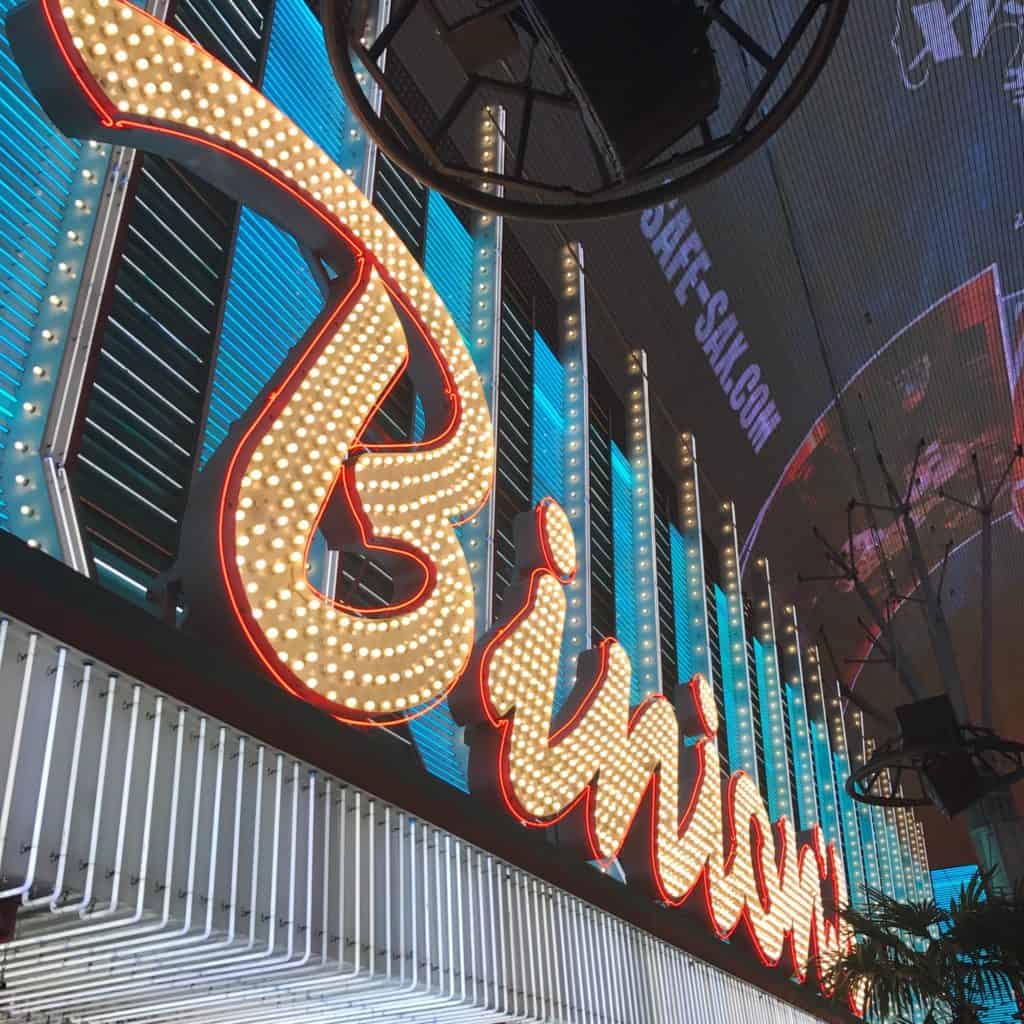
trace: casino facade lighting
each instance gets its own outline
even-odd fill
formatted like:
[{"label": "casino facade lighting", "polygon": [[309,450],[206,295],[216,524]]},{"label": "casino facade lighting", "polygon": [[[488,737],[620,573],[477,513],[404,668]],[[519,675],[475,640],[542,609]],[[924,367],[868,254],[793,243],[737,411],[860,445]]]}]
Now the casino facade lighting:
[{"label": "casino facade lighting", "polygon": [[[302,1019],[307,998],[388,1019],[664,1020],[704,999],[683,970],[688,942],[719,964],[728,1006],[764,999],[793,1022],[838,1014],[820,983],[830,961],[853,941],[839,913],[869,877],[923,895],[928,865],[917,821],[837,806],[837,775],[849,761],[843,717],[813,653],[802,659],[795,609],[777,618],[765,562],[743,596],[733,505],[715,501],[703,519],[694,437],[671,437],[672,472],[663,469],[643,351],[631,352],[619,387],[589,354],[585,263],[578,243],[560,247],[549,312],[524,313],[523,258],[499,219],[458,213],[386,162],[353,157],[351,127],[310,100],[318,65],[296,59],[298,42],[317,27],[303,0],[277,0],[267,47],[255,65],[123,0],[31,0],[8,14],[5,32],[44,123],[89,154],[63,199],[80,254],[69,259],[66,233],[48,255],[64,290],[41,296],[39,341],[53,352],[28,365],[14,415],[29,424],[73,419],[80,434],[70,474],[28,425],[1,457],[18,503],[5,528],[39,551],[10,550],[57,569],[54,553],[86,576],[60,586],[92,589],[141,618],[137,636],[85,628],[90,601],[54,621],[45,600],[15,599],[0,607],[0,742],[0,907],[13,913],[0,1012],[227,1020],[273,991],[280,1020]],[[198,246],[226,224],[224,286],[200,385],[173,367],[181,319],[196,337],[200,303],[175,299],[175,277],[116,276],[161,255],[146,239],[142,216]],[[105,331],[88,340],[98,358],[63,358],[64,316],[81,325],[82,290],[111,293]],[[598,949],[656,949],[673,987],[655,996],[641,959],[623,954],[621,979],[587,973]],[[141,160],[138,202],[111,208],[101,187],[111,147]],[[500,167],[500,107],[482,109],[477,142]],[[236,204],[219,222],[174,198],[179,173],[195,199]],[[170,370],[200,397],[176,404],[145,376]],[[189,690],[166,665],[198,657],[212,683]],[[158,291],[166,321],[137,316],[136,286]],[[341,166],[373,167],[369,198]],[[147,479],[174,483],[168,506]],[[186,447],[174,417],[198,425]],[[215,677],[235,665],[244,687]],[[166,456],[184,450],[178,479]],[[162,413],[134,412],[136,397]],[[119,392],[101,372],[129,381]]]}]

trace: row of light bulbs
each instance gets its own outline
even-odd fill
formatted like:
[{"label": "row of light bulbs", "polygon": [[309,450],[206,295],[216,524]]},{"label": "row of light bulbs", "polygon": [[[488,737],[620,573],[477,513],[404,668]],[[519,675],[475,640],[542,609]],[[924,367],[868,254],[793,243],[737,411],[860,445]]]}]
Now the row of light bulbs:
[{"label": "row of light bulbs", "polygon": [[[473,220],[474,255],[472,289],[473,300],[472,321],[474,340],[472,358],[481,380],[486,400],[492,403],[496,376],[496,331],[500,306],[500,239],[503,228],[501,219],[478,213]],[[492,554],[488,540],[493,522],[493,499],[488,505],[462,525],[459,535],[463,544],[473,552],[469,565],[474,590],[478,593],[486,593],[493,567]],[[496,144],[496,134],[503,121],[503,111],[497,107],[486,107],[481,110],[477,125],[477,145],[484,169],[499,170],[501,148]],[[486,628],[489,609],[482,607],[476,612],[480,631]]]},{"label": "row of light bulbs", "polygon": [[[584,450],[589,442],[589,413],[585,383],[587,352],[585,295],[582,269],[583,250],[579,243],[568,243],[562,248],[559,313],[564,359],[563,407],[565,414],[567,441],[563,455],[566,486],[566,511],[579,547],[587,551],[587,503],[589,492],[589,456]],[[564,644],[562,678],[568,680],[574,679],[579,655],[590,643],[591,621],[589,602],[589,565],[585,564],[568,585],[567,590],[571,612]]]},{"label": "row of light bulbs", "polygon": [[636,592],[635,602],[641,637],[640,679],[642,692],[647,693],[661,692],[663,688],[659,669],[661,664],[652,655],[660,646],[658,610],[656,557],[654,546],[653,466],[650,448],[649,396],[647,391],[646,354],[639,350],[627,354],[627,373],[630,379],[628,398],[630,432],[629,439],[629,457],[635,474],[632,491],[634,531],[634,559],[637,567]]},{"label": "row of light bulbs", "polygon": [[[350,468],[354,489],[375,538],[403,542],[428,561],[435,580],[418,602],[387,617],[367,619],[320,593],[306,576],[308,542],[378,400],[407,360],[407,344],[390,289],[375,268],[351,311],[317,353],[308,357],[275,418],[259,417],[247,458],[237,468],[236,508],[222,528],[237,552],[228,583],[240,593],[243,625],[256,644],[270,647],[277,663],[270,666],[281,681],[298,692],[313,692],[343,712],[401,714],[441,693],[458,678],[474,640],[473,589],[466,558],[450,524],[477,511],[490,486],[494,460],[490,420],[479,377],[449,314],[417,263],[388,224],[339,166],[294,124],[248,84],[201,49],[134,6],[115,0],[82,0],[63,9],[79,57],[115,108],[125,114],[191,130],[198,138],[229,145],[277,172],[283,185],[297,191],[328,222],[355,235],[395,283],[434,339],[440,372],[447,371],[458,418],[450,435],[427,449],[363,452]],[[379,643],[362,640],[373,634],[387,637]]]},{"label": "row of light bulbs", "polygon": [[[42,431],[40,419],[52,386],[51,368],[57,357],[55,348],[60,338],[55,326],[69,323],[72,311],[74,292],[83,253],[84,230],[94,204],[92,193],[100,185],[96,171],[87,165],[76,173],[72,188],[75,197],[68,205],[65,215],[66,228],[56,251],[51,277],[55,289],[45,299],[50,311],[41,317],[48,325],[39,331],[40,340],[45,347],[41,353],[43,361],[32,364],[28,378],[23,384],[24,391],[33,396],[22,401],[21,406],[26,433],[31,437]],[[39,537],[30,532],[41,524],[41,508],[32,502],[31,495],[40,488],[35,477],[20,469],[13,478],[20,492],[28,498],[20,504],[18,510],[22,518],[21,533],[29,532],[26,542],[32,548],[43,547]],[[99,143],[92,141],[82,148],[82,157],[90,163],[95,163],[105,158],[106,150]],[[38,454],[32,441],[23,435],[14,441],[12,447],[19,456],[28,457]]]}]

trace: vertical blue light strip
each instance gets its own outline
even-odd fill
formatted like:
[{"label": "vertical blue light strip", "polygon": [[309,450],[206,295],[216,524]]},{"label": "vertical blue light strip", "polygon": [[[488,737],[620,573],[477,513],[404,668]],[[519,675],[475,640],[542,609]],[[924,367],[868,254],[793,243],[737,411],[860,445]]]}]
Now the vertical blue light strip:
[{"label": "vertical blue light strip", "polygon": [[690,558],[686,541],[675,525],[670,525],[669,531],[672,569],[672,577],[678,682],[688,682],[696,672],[703,671],[702,661],[695,655],[696,637],[703,635],[694,619],[703,614],[703,601],[699,606],[699,612],[695,613],[690,580]]},{"label": "vertical blue light strip", "polygon": [[869,806],[858,802],[856,808],[861,845],[864,861],[867,884],[877,890],[882,889],[882,882],[880,870],[879,853],[874,833],[874,829]]},{"label": "vertical blue light strip", "polygon": [[756,771],[750,771],[750,764],[754,758],[752,743],[745,742],[745,731],[741,719],[742,702],[738,697],[738,690],[742,687],[743,669],[738,666],[733,655],[737,641],[737,629],[732,624],[728,594],[716,584],[714,589],[719,640],[723,701],[726,715],[726,734],[729,759],[733,771],[744,770],[756,780]]},{"label": "vertical blue light strip", "polygon": [[832,765],[827,732],[827,727],[823,721],[816,720],[811,723],[812,744],[820,809],[820,823],[827,841],[835,843],[838,850],[842,847],[836,804]]},{"label": "vertical blue light strip", "polygon": [[908,896],[914,899],[920,899],[919,888],[920,882],[916,859],[913,855],[908,817],[909,811],[905,808],[895,808],[895,815],[898,847],[901,855],[904,875]]},{"label": "vertical blue light strip", "polygon": [[675,535],[681,538],[682,550],[672,541],[673,571],[685,565],[685,578],[674,577],[675,598],[679,607],[679,588],[685,588],[687,617],[685,630],[681,634],[678,610],[676,614],[677,656],[681,681],[688,681],[697,672],[712,682],[712,673],[706,585],[703,554],[703,530],[696,442],[691,433],[680,434],[677,448],[680,480],[678,493],[680,514],[679,529]]},{"label": "vertical blue light strip", "polygon": [[665,692],[666,687],[662,677],[659,609],[658,604],[658,576],[653,487],[653,464],[646,352],[634,349],[627,357],[627,449],[632,470],[634,606],[636,618],[638,659],[633,661],[633,676],[643,696]]},{"label": "vertical blue light strip", "polygon": [[472,332],[472,287],[474,264],[474,246],[472,237],[444,199],[432,191],[428,195],[424,269],[428,278],[449,310],[462,337],[468,341]]},{"label": "vertical blue light strip", "polygon": [[[876,837],[883,836],[888,855],[891,885],[890,894],[896,899],[904,902],[907,898],[908,889],[896,822],[894,809],[887,807],[877,808],[880,816],[880,823],[876,830]],[[878,783],[880,792],[884,797],[892,794],[889,774],[882,772]]]},{"label": "vertical blue light strip", "polygon": [[[611,442],[613,538],[615,569],[616,638],[628,654],[633,665],[639,665],[639,654],[636,608],[634,558],[632,475],[632,469],[628,459],[616,443]],[[639,673],[634,669],[632,677],[631,706],[635,706],[643,700],[645,692]]]},{"label": "vertical blue light strip", "polygon": [[[866,808],[870,812],[872,829],[878,861],[879,878],[881,891],[895,897],[896,887],[895,871],[892,860],[892,854],[889,848],[888,829],[885,810],[879,806],[872,805]],[[868,739],[865,743],[865,757],[870,758],[874,751],[874,742]]]},{"label": "vertical blue light strip", "polygon": [[719,646],[728,734],[728,749],[731,771],[743,770],[760,786],[758,758],[756,754],[751,689],[755,682],[749,678],[747,657],[744,603],[740,582],[735,509],[730,501],[719,505],[720,553],[722,569],[722,588],[726,601],[724,615],[722,603],[718,601]]},{"label": "vertical blue light strip", "polygon": [[60,371],[61,357],[83,277],[82,269],[108,169],[109,146],[68,140],[54,127],[29,90],[10,51],[3,19],[20,0],[0,0],[0,215],[0,529],[9,530],[33,545],[60,557],[61,547],[40,460],[46,415]]},{"label": "vertical blue light strip", "polygon": [[805,831],[818,823],[818,817],[810,733],[802,659],[800,653],[798,620],[795,606],[789,605],[783,608],[782,623],[781,666],[790,743],[793,759],[796,808],[799,815],[799,828]]},{"label": "vertical blue light strip", "polygon": [[[882,882],[880,870],[879,851],[874,832],[874,826],[870,806],[858,801],[851,801],[854,808],[865,874],[866,884],[874,890],[882,890]],[[850,763],[860,768],[866,761],[866,745],[863,714],[859,709],[847,708],[851,715],[849,735],[851,741],[849,751]]]},{"label": "vertical blue light strip", "polygon": [[533,500],[535,504],[546,497],[554,497],[560,504],[565,505],[564,469],[565,423],[562,407],[565,374],[562,365],[540,334],[534,333],[534,389],[532,418],[533,440]]},{"label": "vertical blue light strip", "polygon": [[[224,440],[230,428],[246,410],[324,306],[322,298],[293,237],[250,209],[243,208],[240,218],[201,455],[203,465]],[[344,163],[349,117],[328,61],[321,26],[304,0],[277,0],[262,84],[264,94],[339,163]]]},{"label": "vertical blue light strip", "polygon": [[934,894],[928,857],[924,825],[915,818],[915,834],[919,845],[918,856],[919,869],[922,873],[925,898],[933,898]]},{"label": "vertical blue light strip", "polygon": [[906,901],[909,895],[909,887],[904,864],[895,817],[895,811],[891,808],[884,808],[887,836],[890,853],[890,860],[893,871],[894,895],[899,901]]},{"label": "vertical blue light strip", "polygon": [[767,795],[770,815],[773,820],[785,817],[793,822],[793,797],[790,784],[789,758],[776,639],[771,575],[768,559],[757,558],[750,572],[750,581],[754,599],[752,621],[755,679],[752,684],[757,687],[760,720],[754,727],[760,730],[766,776],[763,787]]},{"label": "vertical blue light strip", "polygon": [[[534,391],[532,407],[533,464],[532,471],[532,498],[535,505],[546,497],[552,497],[565,507],[564,452],[566,443],[565,422],[562,406],[565,383],[565,370],[540,333],[534,332]],[[568,677],[565,657],[560,662],[555,698],[555,710],[560,708],[571,686],[572,680]],[[563,630],[562,647],[564,653],[567,645],[569,630]]]},{"label": "vertical blue light strip", "polygon": [[[428,276],[436,276],[440,294],[450,304],[482,384],[491,418],[493,442],[497,443],[498,410],[497,405],[501,331],[503,218],[474,212],[472,232],[467,232],[441,198],[428,195],[427,235],[425,242],[425,260],[429,261]],[[495,501],[493,493],[474,517],[457,528],[457,535],[467,555],[474,589],[477,636],[485,634],[493,622],[493,583],[495,516]],[[476,144],[481,168],[502,172],[504,147],[495,143],[505,121],[502,108],[484,107],[478,115]],[[455,275],[454,266],[460,268],[461,282]]]},{"label": "vertical blue light strip", "polygon": [[812,754],[814,764],[819,818],[819,824],[827,841],[834,843],[838,850],[842,850],[842,837],[840,825],[828,718],[817,648],[812,646],[807,651],[806,695]]},{"label": "vertical blue light strip", "polygon": [[882,891],[895,897],[896,887],[896,881],[889,844],[888,832],[884,809],[880,807],[870,807],[873,827],[872,829],[879,861],[879,874]]},{"label": "vertical blue light strip", "polygon": [[845,717],[838,683],[833,677],[827,682],[822,684],[823,707],[829,729],[829,737],[832,756],[832,771],[836,808],[843,845],[843,853],[850,899],[857,906],[866,906],[865,890],[866,880],[863,855],[861,850],[860,827],[853,800],[845,790],[845,781],[850,775],[850,759]]},{"label": "vertical blue light strip", "polygon": [[564,367],[561,409],[564,419],[565,444],[561,453],[565,486],[564,507],[572,527],[576,548],[578,571],[566,588],[569,608],[569,618],[562,645],[563,662],[560,671],[561,690],[570,689],[575,681],[579,655],[592,643],[592,620],[590,582],[591,560],[591,497],[589,448],[590,426],[586,288],[583,247],[571,241],[562,247],[558,312],[561,361]]},{"label": "vertical blue light strip", "polygon": [[753,643],[761,719],[757,726],[761,729],[766,769],[768,777],[765,781],[768,798],[770,818],[774,821],[784,816],[793,822],[793,804],[790,792],[787,757],[788,745],[786,741],[784,715],[781,702],[781,693],[774,652],[758,638],[754,636]]},{"label": "vertical blue light strip", "polygon": [[805,831],[818,823],[817,805],[815,799],[813,764],[810,743],[810,732],[802,684],[796,685],[786,684],[787,707],[791,746],[795,760],[795,771],[797,782],[797,806],[799,813],[799,828]]},{"label": "vertical blue light strip", "polygon": [[844,781],[850,773],[849,758],[844,750],[834,753],[834,762],[838,804],[843,826],[844,852],[850,899],[855,905],[865,906],[865,887],[868,882],[865,872],[864,857],[861,848],[860,824],[853,800],[846,791]]}]

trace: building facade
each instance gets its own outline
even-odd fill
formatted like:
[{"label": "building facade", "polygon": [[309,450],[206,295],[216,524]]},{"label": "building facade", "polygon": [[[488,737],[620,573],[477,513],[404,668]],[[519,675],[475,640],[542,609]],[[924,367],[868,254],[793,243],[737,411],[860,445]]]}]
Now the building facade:
[{"label": "building facade", "polygon": [[[841,892],[858,902],[868,887],[915,899],[931,893],[922,829],[911,814],[853,804],[842,783],[870,742],[814,649],[801,642],[797,608],[775,606],[767,560],[753,561],[742,579],[734,507],[700,493],[717,468],[700,466],[696,437],[660,422],[643,351],[596,338],[583,249],[570,239],[559,246],[560,277],[546,280],[514,225],[449,204],[374,151],[336,90],[316,14],[306,0],[154,0],[139,26],[91,39],[116,0],[65,5],[73,30],[53,26],[62,9],[34,0],[0,34],[3,119],[0,347],[0,522],[4,564],[0,608],[0,906],[3,910],[1,1009],[19,1019],[509,1020],[840,1019],[800,962],[776,967],[800,912],[773,926],[771,900],[740,892],[731,926],[722,926],[732,891],[705,878],[707,915],[691,913],[686,855],[655,845],[653,901],[629,841],[647,799],[611,769],[635,762],[656,779],[697,749],[721,863],[723,817],[745,824],[750,879],[763,878],[765,833],[779,822],[771,862],[800,847],[821,864],[806,928],[823,928]],[[203,576],[215,576],[213,534],[260,547],[262,530],[242,534],[247,498],[215,525],[210,503],[267,410],[285,422],[304,343],[346,283],[338,261],[248,197],[247,187],[171,143],[119,142],[114,117],[81,142],[60,130],[25,57],[64,37],[86,57],[67,93],[70,119],[82,78],[111,61],[104,83],[154,98],[121,112],[185,124],[190,96],[146,72],[220,74],[224,108],[251,106],[220,138],[298,176],[295,154],[267,156],[272,130],[320,154],[318,202],[336,170],[385,280],[374,329],[430,335],[418,310],[401,307],[395,280],[426,302],[436,292],[456,332],[442,394],[420,374],[417,349],[388,376],[351,446],[388,465],[429,450],[452,392],[476,418],[476,446],[461,459],[451,492],[479,471],[485,484],[466,515],[435,515],[470,605],[433,643],[462,667],[406,698],[396,671],[373,701],[323,694],[319,640],[300,658],[263,623],[263,654],[210,613]],[[464,706],[473,671],[493,676],[524,615],[540,615],[546,585],[559,628],[525,660],[552,682],[542,759],[493,782],[508,799],[488,803],[486,716]],[[396,553],[319,519],[304,525],[302,576],[326,604],[366,624],[388,619],[441,583],[440,556],[418,591]],[[569,773],[554,741],[582,735],[606,760],[578,792],[558,788]],[[633,718],[617,732],[586,733],[586,713],[619,682]],[[608,801],[608,839],[595,825],[581,851],[569,812],[583,801]],[[500,167],[501,108],[481,110],[477,143]],[[333,387],[371,395],[378,349]],[[360,501],[412,530],[417,504],[371,503],[353,475]],[[414,97],[418,86],[391,55],[386,70]],[[383,642],[364,647],[363,661],[398,659]],[[135,57],[151,35],[172,57]],[[805,899],[776,876],[779,906]],[[540,582],[523,605],[524,569]],[[122,51],[136,71],[118,81]],[[236,571],[250,595],[264,584]]]}]

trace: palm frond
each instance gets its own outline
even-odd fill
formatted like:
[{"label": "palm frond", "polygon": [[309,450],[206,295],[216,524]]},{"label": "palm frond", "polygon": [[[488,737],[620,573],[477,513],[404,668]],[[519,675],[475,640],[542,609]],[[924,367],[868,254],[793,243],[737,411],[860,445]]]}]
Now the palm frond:
[{"label": "palm frond", "polygon": [[846,954],[837,959],[826,974],[825,985],[832,990],[836,998],[844,999],[852,995],[863,995],[868,1011],[887,1019],[899,1013],[913,1017],[916,1007],[929,1007],[942,1002],[941,967],[932,968],[920,953],[898,938],[887,936],[885,941],[863,938]]},{"label": "palm frond", "polygon": [[1024,890],[1010,893],[990,889],[989,885],[991,873],[978,872],[961,890],[960,895],[951,902],[948,931],[949,941],[959,949],[962,956],[981,966],[1002,972],[1008,982],[1019,986],[1024,983]]},{"label": "palm frond", "polygon": [[1016,993],[1024,992],[1024,887],[1013,893],[992,890],[988,874],[980,873],[968,882],[946,910],[930,900],[903,903],[880,891],[867,887],[861,904],[842,912],[856,939],[854,947],[832,964],[823,981],[838,999],[857,996],[871,1015],[888,1020],[921,1019],[922,1013],[931,1024],[950,1024],[973,1019],[977,1011],[1004,993],[1007,982]]}]

